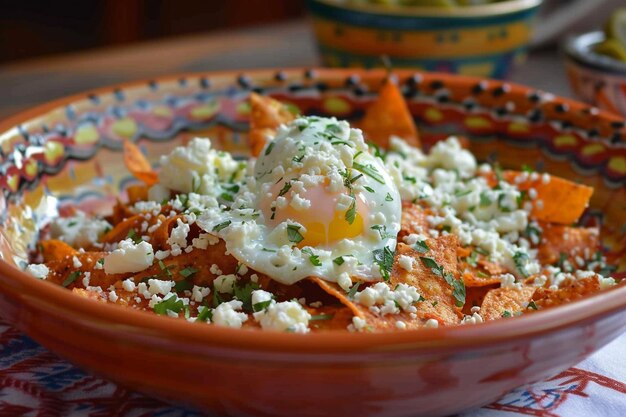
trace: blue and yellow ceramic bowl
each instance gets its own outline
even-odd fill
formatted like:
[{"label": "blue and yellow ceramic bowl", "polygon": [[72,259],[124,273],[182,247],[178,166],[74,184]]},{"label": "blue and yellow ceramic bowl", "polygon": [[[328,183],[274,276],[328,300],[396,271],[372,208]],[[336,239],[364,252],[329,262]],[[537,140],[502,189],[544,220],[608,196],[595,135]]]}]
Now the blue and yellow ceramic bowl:
[{"label": "blue and yellow ceramic bowl", "polygon": [[387,55],[395,68],[410,68],[431,71],[456,73],[494,78],[506,78],[513,64],[523,60],[531,34],[531,24],[542,0],[513,0],[479,6],[451,8],[429,7],[407,7],[384,5],[356,4],[338,0],[307,0],[313,19],[313,25],[323,63],[333,67],[362,67],[369,68],[382,65],[381,56]]}]

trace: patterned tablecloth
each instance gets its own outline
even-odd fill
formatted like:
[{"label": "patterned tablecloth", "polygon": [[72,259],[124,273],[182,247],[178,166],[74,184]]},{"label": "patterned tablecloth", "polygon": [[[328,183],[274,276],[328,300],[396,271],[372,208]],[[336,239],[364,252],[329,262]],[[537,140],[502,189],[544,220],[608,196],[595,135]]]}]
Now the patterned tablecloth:
[{"label": "patterned tablecloth", "polygon": [[[117,386],[113,383],[90,375],[71,365],[7,324],[0,322],[0,417],[51,417],[55,416],[82,417],[118,416],[123,417],[183,417],[202,416],[197,412],[168,405],[159,401]],[[460,417],[508,417],[512,416],[567,417],[573,416],[598,417],[626,417],[626,364],[624,356],[626,349],[626,333],[620,338],[578,365],[544,382],[515,390],[493,404],[478,410],[465,413]]]}]

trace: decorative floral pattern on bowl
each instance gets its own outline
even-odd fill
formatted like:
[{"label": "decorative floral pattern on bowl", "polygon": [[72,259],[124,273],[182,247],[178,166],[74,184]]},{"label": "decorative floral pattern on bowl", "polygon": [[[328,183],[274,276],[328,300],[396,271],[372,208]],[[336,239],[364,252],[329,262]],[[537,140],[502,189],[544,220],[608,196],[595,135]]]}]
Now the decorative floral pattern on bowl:
[{"label": "decorative floral pattern on bowl", "polygon": [[[538,314],[476,326],[428,330],[385,335],[335,333],[302,338],[294,334],[261,334],[171,320],[76,297],[65,289],[31,278],[13,266],[23,261],[42,221],[70,204],[89,210],[106,210],[132,180],[121,159],[122,140],[129,139],[139,144],[151,161],[194,136],[210,136],[215,146],[245,158],[247,151],[248,94],[253,91],[274,96],[307,114],[332,115],[357,121],[387,75],[384,71],[324,70],[269,70],[245,73],[194,74],[103,89],[50,103],[0,123],[0,184],[2,211],[0,245],[0,311],[3,318],[58,354],[83,367],[147,393],[231,415],[292,415],[296,408],[299,415],[370,415],[375,412],[397,413],[401,410],[424,410],[433,415],[445,415],[490,402],[517,386],[550,376],[573,365],[623,331],[626,320],[625,290],[622,286],[590,298]],[[626,128],[623,120],[593,107],[509,83],[466,77],[398,71],[400,85],[427,146],[450,134],[467,135],[472,152],[482,159],[496,158],[506,167],[518,168],[525,164],[596,187],[586,222],[603,224],[606,252],[621,263],[619,272],[626,270],[624,226],[626,222]],[[273,383],[260,384],[259,390],[248,390],[250,381],[266,381],[269,374]],[[361,393],[366,386],[371,394],[357,402],[345,402]],[[60,207],[52,206],[50,196],[60,199]]]}]

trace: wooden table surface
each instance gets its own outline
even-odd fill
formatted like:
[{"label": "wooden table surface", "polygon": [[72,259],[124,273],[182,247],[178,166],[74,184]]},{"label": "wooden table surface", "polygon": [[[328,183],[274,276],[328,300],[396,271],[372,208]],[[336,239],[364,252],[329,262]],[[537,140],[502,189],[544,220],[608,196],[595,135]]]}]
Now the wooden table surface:
[{"label": "wooden table surface", "polygon": [[[37,59],[0,66],[0,118],[46,101],[93,88],[139,79],[180,72],[281,67],[311,67],[319,65],[312,31],[306,19],[292,22],[225,32],[195,35],[126,46]],[[511,80],[562,95],[571,95],[566,80],[561,56],[554,48],[531,52],[528,61],[513,74]]]}]

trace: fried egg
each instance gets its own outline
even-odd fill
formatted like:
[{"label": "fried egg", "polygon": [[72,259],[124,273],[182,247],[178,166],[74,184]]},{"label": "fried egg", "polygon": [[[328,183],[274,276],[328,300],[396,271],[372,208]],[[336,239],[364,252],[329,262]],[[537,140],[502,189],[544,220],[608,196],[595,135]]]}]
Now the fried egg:
[{"label": "fried egg", "polygon": [[279,129],[274,139],[268,142],[255,162],[250,162],[250,172],[241,185],[229,208],[205,212],[198,220],[198,224],[206,231],[222,238],[228,251],[243,264],[284,284],[291,284],[309,276],[316,276],[348,287],[353,278],[372,282],[388,276],[401,220],[401,199],[397,188],[385,168],[381,159],[370,153],[360,130],[351,128],[347,122],[332,118],[302,117]]}]

